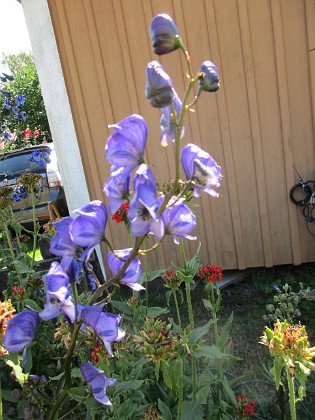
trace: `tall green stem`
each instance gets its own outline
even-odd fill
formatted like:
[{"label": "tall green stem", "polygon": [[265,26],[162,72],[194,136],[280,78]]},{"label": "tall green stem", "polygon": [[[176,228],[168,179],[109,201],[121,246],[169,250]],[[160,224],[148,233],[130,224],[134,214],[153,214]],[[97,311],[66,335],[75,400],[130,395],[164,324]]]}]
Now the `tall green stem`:
[{"label": "tall green stem", "polygon": [[177,420],[181,420],[182,416],[183,395],[184,390],[183,387],[183,361],[181,357],[179,358],[180,368],[180,375],[178,379],[179,381],[178,385],[179,387],[178,407],[177,416]]},{"label": "tall green stem", "polygon": [[[4,228],[6,237],[8,244],[11,257],[14,262],[15,258],[15,255],[12,242],[11,234],[6,223],[4,223]],[[18,271],[17,270],[17,274],[19,281],[20,286],[23,287],[22,277],[20,272]]]},{"label": "tall green stem", "polygon": [[37,234],[36,215],[36,205],[34,191],[33,187],[30,187],[30,190],[32,202],[32,206],[33,222],[33,233],[34,231],[33,240],[33,247],[32,256],[31,267],[29,268],[33,268],[34,263],[35,259],[36,250],[37,246]]},{"label": "tall green stem", "polygon": [[287,375],[287,379],[289,391],[290,410],[291,414],[291,420],[296,420],[296,414],[295,399],[294,380],[294,375],[291,374],[290,369],[286,369]]},{"label": "tall green stem", "polygon": [[172,292],[174,299],[176,310],[178,321],[179,328],[180,330],[180,335],[182,331],[182,326],[180,313],[179,308],[177,297],[176,290],[174,289],[172,289]]}]

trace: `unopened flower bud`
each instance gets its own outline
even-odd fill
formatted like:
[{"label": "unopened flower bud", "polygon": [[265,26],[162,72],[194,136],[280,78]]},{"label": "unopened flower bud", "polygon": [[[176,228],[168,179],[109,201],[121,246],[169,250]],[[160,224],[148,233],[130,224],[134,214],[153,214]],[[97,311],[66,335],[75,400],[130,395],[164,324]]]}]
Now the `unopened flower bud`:
[{"label": "unopened flower bud", "polygon": [[167,54],[177,49],[181,46],[181,39],[176,25],[169,15],[165,14],[159,14],[155,16],[151,22],[150,30],[153,49],[156,54],[161,55]]},{"label": "unopened flower bud", "polygon": [[148,63],[146,70],[146,77],[145,95],[148,100],[153,107],[163,108],[171,104],[174,94],[172,84],[172,80],[165,71],[162,65],[156,61],[151,61],[153,62]]},{"label": "unopened flower bud", "polygon": [[200,90],[206,91],[209,92],[214,92],[218,90],[220,86],[218,73],[216,65],[210,61],[206,61],[204,62],[203,62],[200,68],[201,78],[200,76],[199,84]]},{"label": "unopened flower bud", "polygon": [[17,400],[19,400],[21,396],[21,390],[19,389],[14,389],[12,392],[12,397]]}]

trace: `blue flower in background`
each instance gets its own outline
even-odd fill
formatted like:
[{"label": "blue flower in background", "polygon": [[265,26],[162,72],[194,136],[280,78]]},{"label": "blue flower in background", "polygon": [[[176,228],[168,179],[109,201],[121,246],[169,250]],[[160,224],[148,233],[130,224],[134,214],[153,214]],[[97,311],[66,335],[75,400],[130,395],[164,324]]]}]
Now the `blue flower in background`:
[{"label": "blue flower in background", "polygon": [[[173,102],[176,115],[173,115],[171,106],[168,106],[162,109],[162,114],[160,122],[161,130],[161,134],[160,138],[162,147],[165,147],[172,142],[174,142],[176,137],[176,123],[177,119],[181,112],[182,108],[182,103],[175,90],[173,88]],[[181,134],[181,138],[183,137],[186,129],[182,126]]]},{"label": "blue flower in background", "polygon": [[51,151],[50,149],[48,150],[35,150],[33,151],[31,157],[28,159],[32,162],[36,163],[40,166],[42,167],[46,167],[47,163],[49,163],[51,162],[50,155]]},{"label": "blue flower in background", "polygon": [[20,185],[16,185],[18,186],[15,186],[12,194],[12,198],[15,202],[19,202],[22,200],[26,199],[28,195],[28,191],[26,187]]},{"label": "blue flower in background", "polygon": [[164,223],[165,230],[165,234],[173,235],[175,244],[179,244],[179,237],[183,237],[187,239],[194,240],[196,239],[196,236],[190,236],[188,233],[195,228],[197,224],[195,215],[191,211],[186,205],[180,202],[177,202],[169,208],[165,209],[162,215],[162,219]]},{"label": "blue flower in background", "polygon": [[[142,273],[142,269],[141,262],[136,257],[130,264],[125,272],[120,279],[119,283],[127,286],[136,291],[139,291],[145,288],[136,282],[140,279]],[[127,249],[121,250],[115,250],[115,253],[109,253],[107,257],[108,264],[113,274],[114,275],[118,273],[123,266],[124,262],[119,259],[120,258],[124,260],[128,259],[131,251],[131,248]],[[116,255],[119,257],[117,259]]]},{"label": "blue flower in background", "polygon": [[148,128],[146,122],[141,116],[135,114],[129,116],[118,123],[109,127],[115,129],[114,133],[109,137],[105,150],[106,152],[106,158],[109,163],[112,164],[111,175],[114,176],[121,174],[128,176],[134,168],[143,162],[148,133]]},{"label": "blue flower in background", "polygon": [[130,176],[125,177],[121,175],[115,175],[117,176],[112,176],[108,178],[104,185],[103,191],[110,200],[108,207],[109,213],[112,214],[116,213],[124,202],[129,196],[130,190]]},{"label": "blue flower in background", "polygon": [[218,90],[220,88],[219,79],[217,68],[215,64],[210,61],[206,61],[204,62],[203,62],[200,68],[200,72],[202,73],[202,77],[199,81],[199,85],[201,90],[209,92],[213,92]]},{"label": "blue flower in background", "polygon": [[123,339],[126,333],[121,329],[118,326],[121,319],[120,315],[116,315],[109,313],[103,312],[103,306],[99,305],[100,306],[86,306],[82,309],[81,314],[81,318],[83,322],[93,328],[99,337],[103,342],[106,349],[109,355],[111,356],[113,355],[111,347],[111,343],[115,341],[119,341]]},{"label": "blue flower in background", "polygon": [[108,386],[112,386],[116,384],[116,379],[110,379],[105,376],[103,371],[97,368],[90,362],[86,362],[81,364],[80,368],[81,372],[89,386],[94,397],[96,401],[97,401],[101,404],[109,406],[112,405],[106,393],[106,389]]},{"label": "blue flower in background", "polygon": [[17,107],[22,106],[23,106],[25,102],[28,99],[22,94],[18,94],[16,98],[16,102],[15,104]]},{"label": "blue flower in background", "polygon": [[88,260],[95,247],[101,242],[104,237],[108,214],[105,206],[100,200],[95,200],[75,211],[79,216],[72,221],[70,228],[70,234],[73,242],[78,245],[83,247],[87,247],[82,256],[82,258]]},{"label": "blue flower in background", "polygon": [[173,98],[173,87],[172,81],[168,74],[165,71],[163,67],[158,61],[153,61],[147,64],[146,71],[146,78],[145,95],[149,102],[153,107],[162,108],[166,106],[170,105]]},{"label": "blue flower in background", "polygon": [[150,27],[151,37],[153,49],[156,54],[160,55],[167,54],[179,48],[182,44],[177,27],[171,17],[166,14],[158,14],[152,19]]},{"label": "blue flower in background", "polygon": [[11,352],[18,352],[23,350],[23,364],[27,363],[26,362],[26,350],[33,340],[36,334],[39,322],[39,317],[37,313],[31,310],[26,309],[16,315],[6,323],[7,327],[3,339],[3,343],[6,349]]},{"label": "blue flower in background", "polygon": [[218,197],[219,194],[212,187],[219,187],[222,178],[221,169],[210,155],[194,144],[187,144],[182,150],[181,157],[181,161],[187,180],[193,181],[194,185],[194,194],[197,198],[199,195],[199,190],[202,190],[214,197]]}]

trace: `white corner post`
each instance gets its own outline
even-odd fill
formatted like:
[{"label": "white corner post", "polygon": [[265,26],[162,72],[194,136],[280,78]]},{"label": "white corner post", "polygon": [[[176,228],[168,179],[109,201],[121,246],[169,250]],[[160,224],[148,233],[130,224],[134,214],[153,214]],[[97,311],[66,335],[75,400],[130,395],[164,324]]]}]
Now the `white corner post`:
[{"label": "white corner post", "polygon": [[[38,74],[47,115],[56,152],[60,171],[70,213],[74,210],[88,203],[90,199],[75,129],[61,65],[47,0],[22,0],[22,6],[29,35],[36,67]],[[99,246],[97,250],[98,257],[105,275],[100,249]]]}]

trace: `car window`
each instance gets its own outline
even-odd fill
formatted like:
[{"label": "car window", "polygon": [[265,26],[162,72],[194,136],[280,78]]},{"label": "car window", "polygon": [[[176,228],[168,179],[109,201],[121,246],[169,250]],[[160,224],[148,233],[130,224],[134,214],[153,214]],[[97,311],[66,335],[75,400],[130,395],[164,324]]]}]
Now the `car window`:
[{"label": "car window", "polygon": [[4,179],[10,180],[18,177],[22,174],[26,172],[30,172],[41,174],[45,174],[46,168],[39,165],[35,162],[29,161],[32,155],[31,151],[26,153],[18,154],[10,156],[4,156],[0,158],[0,181]]}]

